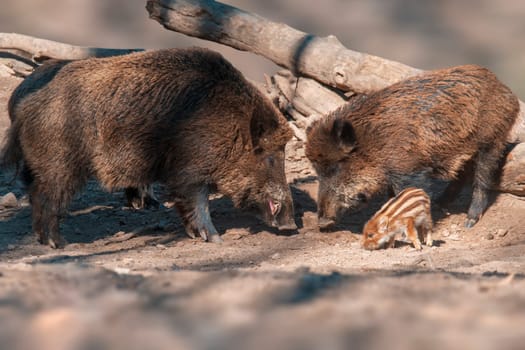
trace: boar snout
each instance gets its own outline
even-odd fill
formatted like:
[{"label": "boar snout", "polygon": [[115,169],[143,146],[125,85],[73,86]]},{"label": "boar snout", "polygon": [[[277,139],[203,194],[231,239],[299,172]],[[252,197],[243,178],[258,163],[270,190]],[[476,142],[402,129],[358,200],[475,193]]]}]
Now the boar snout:
[{"label": "boar snout", "polygon": [[295,222],[294,216],[294,212],[293,203],[291,199],[289,201],[285,201],[282,208],[281,212],[277,214],[276,220],[277,222],[277,227],[280,231],[295,230],[298,228]]},{"label": "boar snout", "polygon": [[296,230],[297,226],[294,219],[294,214],[293,203],[290,197],[283,200],[278,200],[269,198],[265,217],[268,218],[266,222],[269,226],[277,228],[279,230]]},{"label": "boar snout", "polygon": [[318,225],[321,230],[327,230],[331,229],[335,226],[337,219],[338,213],[340,210],[339,206],[336,200],[332,197],[334,196],[324,195],[320,193],[320,197],[318,211]]}]

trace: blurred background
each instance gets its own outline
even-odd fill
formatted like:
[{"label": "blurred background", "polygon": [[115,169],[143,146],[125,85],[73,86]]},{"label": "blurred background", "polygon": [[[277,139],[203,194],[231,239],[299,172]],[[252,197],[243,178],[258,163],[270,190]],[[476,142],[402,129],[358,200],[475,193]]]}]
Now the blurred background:
[{"label": "blurred background", "polygon": [[[284,22],[300,30],[318,35],[335,34],[347,48],[376,55],[423,69],[431,69],[470,63],[481,64],[491,69],[523,99],[525,94],[525,2],[521,0],[352,0],[303,1],[297,0],[237,0],[224,2],[259,14],[275,21]],[[210,47],[221,52],[249,77],[256,80],[262,80],[262,73],[273,73],[278,68],[265,59],[163,29],[157,22],[149,19],[145,7],[145,0],[2,0],[0,15],[0,31],[21,33],[78,45],[105,47],[135,47],[152,48],[181,47],[194,45]]]}]

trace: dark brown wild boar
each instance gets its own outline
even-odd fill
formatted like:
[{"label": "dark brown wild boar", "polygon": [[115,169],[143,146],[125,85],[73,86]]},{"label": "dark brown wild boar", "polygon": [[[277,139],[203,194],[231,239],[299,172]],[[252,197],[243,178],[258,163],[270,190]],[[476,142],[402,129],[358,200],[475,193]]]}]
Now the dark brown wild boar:
[{"label": "dark brown wild boar", "polygon": [[[63,65],[67,63],[67,60],[56,60],[52,59],[46,61],[44,65],[31,75],[30,78],[33,82],[25,85],[25,88],[21,87],[14,92],[9,101],[9,116],[12,125],[14,122],[15,114],[12,108],[21,100],[34,91],[35,81],[37,86],[48,81],[53,76],[52,72],[56,69],[60,69]],[[151,186],[143,186],[139,188],[130,187],[125,189],[126,205],[138,209],[153,207],[158,208],[160,205],[154,194]],[[21,164],[23,173],[27,173],[27,169]]]},{"label": "dark brown wild boar", "polygon": [[27,184],[33,211],[33,229],[41,242],[56,247],[64,245],[59,233],[59,218],[76,192],[93,176],[108,190],[126,187],[140,189],[154,182],[162,182],[175,202],[188,234],[192,237],[199,233],[206,240],[221,241],[211,219],[208,207],[208,193],[216,191],[230,197],[237,207],[258,207],[266,223],[280,229],[295,229],[292,198],[284,174],[284,148],[292,133],[279,111],[229,63],[220,55],[209,50],[195,49],[174,49],[137,53],[123,56],[56,63],[40,67],[15,90],[9,109],[13,123],[10,128],[2,159],[5,166],[23,164],[23,178]]},{"label": "dark brown wild boar", "polygon": [[320,228],[327,228],[333,225],[343,208],[353,212],[369,201],[371,197],[387,189],[397,194],[411,177],[430,177],[453,181],[445,191],[443,198],[449,198],[456,194],[464,177],[459,176],[467,163],[473,165],[473,194],[465,225],[470,228],[478,221],[488,204],[487,195],[499,167],[499,163],[506,144],[506,137],[518,114],[519,106],[517,97],[487,69],[473,65],[467,65],[425,73],[405,80],[379,91],[375,92],[353,104],[349,103],[323,119],[313,123],[307,132],[306,154],[319,175],[318,214]]}]

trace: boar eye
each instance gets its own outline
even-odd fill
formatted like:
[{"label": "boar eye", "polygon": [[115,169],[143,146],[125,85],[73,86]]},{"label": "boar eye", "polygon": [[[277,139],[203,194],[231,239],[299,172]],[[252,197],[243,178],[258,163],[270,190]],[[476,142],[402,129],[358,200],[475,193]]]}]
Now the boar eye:
[{"label": "boar eye", "polygon": [[270,156],[266,157],[266,162],[269,167],[273,167],[275,163],[275,161],[273,156]]},{"label": "boar eye", "polygon": [[374,233],[370,232],[368,233],[367,234],[368,239],[369,238],[373,238],[374,237]]},{"label": "boar eye", "polygon": [[357,200],[361,203],[367,203],[368,199],[366,195],[363,193],[358,193],[357,198]]}]

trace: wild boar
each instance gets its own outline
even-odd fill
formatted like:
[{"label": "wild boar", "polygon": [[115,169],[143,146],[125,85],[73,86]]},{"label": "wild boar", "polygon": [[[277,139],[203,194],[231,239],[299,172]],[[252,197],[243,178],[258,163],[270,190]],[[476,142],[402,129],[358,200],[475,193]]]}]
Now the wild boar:
[{"label": "wild boar", "polygon": [[204,49],[192,48],[159,50],[107,58],[95,58],[44,65],[24,80],[14,92],[9,108],[13,122],[8,131],[8,138],[2,153],[2,161],[5,166],[23,165],[22,175],[27,184],[32,206],[33,229],[40,242],[55,247],[61,247],[65,243],[59,233],[59,220],[74,195],[90,177],[95,177],[105,189],[128,188],[140,189],[155,182],[162,182],[175,203],[188,235],[193,237],[197,234],[209,241],[222,240],[212,222],[208,206],[208,194],[218,192],[230,197],[236,207],[257,207],[266,224],[281,229],[295,229],[292,196],[284,174],[284,147],[293,134],[284,118],[275,107],[226,60],[220,54]]},{"label": "wild boar", "polygon": [[344,209],[354,212],[363,206],[375,195],[387,189],[397,194],[411,178],[436,178],[451,181],[445,193],[450,198],[464,179],[459,175],[467,163],[473,164],[473,193],[465,225],[470,228],[479,220],[488,204],[488,192],[495,179],[506,143],[506,137],[518,114],[519,106],[517,97],[487,69],[474,65],[466,65],[424,73],[410,78],[373,93],[355,103],[349,103],[326,117],[313,123],[307,130],[306,154],[316,170],[319,178],[318,207],[319,227],[330,228]]},{"label": "wild boar", "polygon": [[[10,98],[8,107],[10,120],[13,125],[16,114],[11,110],[19,101],[26,97],[27,94],[31,94],[34,90],[29,87],[33,86],[37,81],[43,83],[52,76],[47,73],[51,70],[58,69],[68,61],[66,60],[60,60],[50,59],[45,62],[45,65],[40,68],[29,77],[34,82],[27,84],[25,88],[20,87]],[[152,207],[157,209],[160,205],[154,194],[151,186],[144,186],[140,188],[134,188],[130,187],[125,189],[126,205],[135,209],[149,208]],[[58,67],[54,67],[56,64]]]},{"label": "wild boar", "polygon": [[427,246],[432,246],[433,242],[431,233],[432,229],[432,218],[430,208],[430,198],[424,190],[411,187],[402,191],[397,195],[386,202],[381,208],[365,225],[363,229],[362,244],[365,249],[370,250],[393,247],[397,234],[402,234],[411,241],[417,250],[422,250],[421,242],[424,241]]}]

